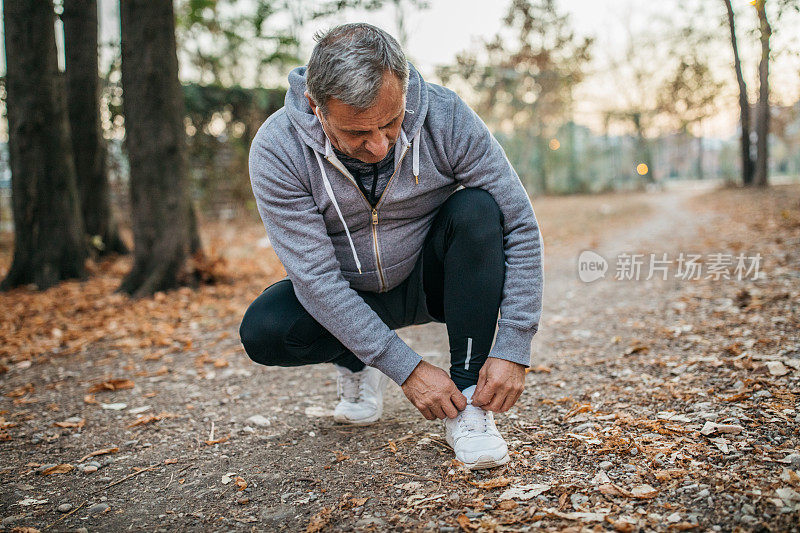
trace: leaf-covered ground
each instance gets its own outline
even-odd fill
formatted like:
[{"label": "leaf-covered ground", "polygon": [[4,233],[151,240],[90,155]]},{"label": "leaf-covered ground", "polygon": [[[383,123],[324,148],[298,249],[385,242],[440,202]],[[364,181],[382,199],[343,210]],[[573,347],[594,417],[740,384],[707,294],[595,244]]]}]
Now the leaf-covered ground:
[{"label": "leaf-covered ground", "polygon": [[[368,429],[336,426],[329,416],[336,399],[332,366],[280,369],[258,367],[242,353],[237,325],[248,303],[285,272],[262,240],[264,233],[258,222],[205,225],[203,238],[221,260],[202,269],[212,271],[218,283],[135,301],[112,293],[129,265],[127,258],[99,264],[90,281],[66,283],[42,293],[21,289],[0,295],[0,500],[2,527],[55,530],[355,530],[510,531],[527,530],[799,530],[800,507],[800,186],[784,186],[765,191],[681,191],[533,200],[545,239],[545,307],[525,393],[513,411],[496,417],[513,453],[508,466],[472,474],[453,462],[440,422],[427,422],[405,400],[398,386],[390,386],[384,420]],[[438,364],[446,365],[447,341],[444,325],[432,324],[399,331],[412,347]],[[743,280],[705,277],[717,255],[758,254],[762,257],[758,277]],[[679,279],[672,263],[667,281],[647,274],[649,253],[676,260],[681,252],[701,255],[701,279]],[[578,279],[577,255],[588,248],[610,261],[605,277],[587,284]],[[646,258],[639,281],[614,279],[618,258],[639,253]],[[7,237],[0,252],[0,274],[10,262]]]}]

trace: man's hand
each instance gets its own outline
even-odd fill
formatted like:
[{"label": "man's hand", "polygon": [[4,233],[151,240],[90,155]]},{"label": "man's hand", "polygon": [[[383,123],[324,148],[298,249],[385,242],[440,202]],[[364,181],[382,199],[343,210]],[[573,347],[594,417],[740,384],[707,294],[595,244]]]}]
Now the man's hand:
[{"label": "man's hand", "polygon": [[450,418],[455,418],[461,410],[465,409],[467,404],[466,397],[461,393],[445,371],[422,360],[404,382],[401,387],[405,395],[427,420]]},{"label": "man's hand", "polygon": [[489,356],[480,371],[477,385],[471,403],[486,410],[497,412],[504,412],[510,409],[516,402],[524,390],[525,374],[525,366],[520,364]]}]

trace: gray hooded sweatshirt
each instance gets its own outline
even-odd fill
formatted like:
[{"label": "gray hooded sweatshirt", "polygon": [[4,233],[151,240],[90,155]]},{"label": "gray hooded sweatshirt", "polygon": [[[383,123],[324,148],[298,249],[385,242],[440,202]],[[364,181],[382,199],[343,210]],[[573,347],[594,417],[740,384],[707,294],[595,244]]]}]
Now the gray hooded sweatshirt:
[{"label": "gray hooded sweatshirt", "polygon": [[262,124],[251,145],[249,159],[251,183],[258,209],[275,253],[284,266],[300,303],[319,323],[366,364],[375,367],[401,385],[422,359],[360,297],[356,290],[385,292],[399,285],[412,272],[435,214],[449,195],[462,186],[482,188],[492,194],[502,212],[506,271],[495,342],[488,356],[530,365],[530,346],[541,316],[543,280],[542,239],[530,199],[501,147],[478,116],[452,90],[424,81],[412,64],[400,137],[394,146],[395,170],[378,204],[373,208],[337,156],[305,97],[305,66],[291,70],[285,105]]}]

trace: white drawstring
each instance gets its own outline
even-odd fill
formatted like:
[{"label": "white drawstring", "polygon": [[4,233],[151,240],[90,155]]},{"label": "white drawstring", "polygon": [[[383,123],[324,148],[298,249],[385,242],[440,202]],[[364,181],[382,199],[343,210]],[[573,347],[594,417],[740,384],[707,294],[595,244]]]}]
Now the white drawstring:
[{"label": "white drawstring", "polygon": [[421,127],[417,132],[413,138],[412,143],[412,171],[414,175],[416,184],[419,184],[419,155],[421,135]]},{"label": "white drawstring", "polygon": [[358,271],[362,274],[361,264],[358,258],[354,244],[350,234],[349,229],[345,221],[328,179],[324,166],[323,160],[318,152],[314,150],[322,176],[326,191],[334,206],[339,218],[343,225],[355,260]]}]

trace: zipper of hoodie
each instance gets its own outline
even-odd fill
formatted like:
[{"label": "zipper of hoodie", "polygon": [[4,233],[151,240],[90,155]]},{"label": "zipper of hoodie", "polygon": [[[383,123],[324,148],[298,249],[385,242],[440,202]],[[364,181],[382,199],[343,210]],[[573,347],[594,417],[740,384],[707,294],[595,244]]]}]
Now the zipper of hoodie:
[{"label": "zipper of hoodie", "polygon": [[385,198],[390,185],[398,171],[407,152],[410,145],[405,145],[395,168],[377,204],[373,208],[355,181],[348,176],[349,173],[344,170],[326,156],[326,159],[346,177],[356,188],[370,210],[372,215],[371,222],[376,263],[377,268],[381,284],[381,293],[387,285],[383,274],[377,235],[377,226],[379,222],[378,214],[378,210]]}]

